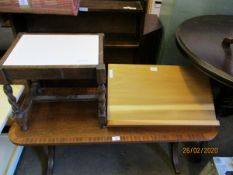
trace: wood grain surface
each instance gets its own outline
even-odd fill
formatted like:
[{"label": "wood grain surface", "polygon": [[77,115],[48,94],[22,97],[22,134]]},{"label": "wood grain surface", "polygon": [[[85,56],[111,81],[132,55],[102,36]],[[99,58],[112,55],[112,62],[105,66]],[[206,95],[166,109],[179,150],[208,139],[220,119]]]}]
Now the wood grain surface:
[{"label": "wood grain surface", "polygon": [[[166,141],[170,142],[185,141],[192,141],[211,140],[217,135],[218,131],[217,127],[212,126],[204,127],[156,127],[150,127],[142,128],[144,127],[130,128],[110,128],[100,129],[98,122],[98,110],[96,101],[84,101],[80,102],[45,103],[34,104],[30,112],[29,130],[25,131],[21,131],[20,127],[15,123],[11,126],[9,133],[9,137],[12,142],[19,145],[49,145],[72,144],[86,144],[103,143],[148,142],[153,142]],[[118,140],[113,141],[115,137]]]},{"label": "wood grain surface", "polygon": [[219,126],[219,121],[215,118],[215,113],[209,80],[203,75],[194,69],[177,66],[128,65],[109,65],[108,86],[108,126],[131,126],[158,125],[177,126],[181,125],[188,126]]}]

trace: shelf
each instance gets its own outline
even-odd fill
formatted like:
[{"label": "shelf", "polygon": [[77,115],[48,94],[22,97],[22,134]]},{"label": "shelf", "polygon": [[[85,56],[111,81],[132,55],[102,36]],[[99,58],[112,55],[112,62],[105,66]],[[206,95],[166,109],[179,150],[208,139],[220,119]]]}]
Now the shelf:
[{"label": "shelf", "polygon": [[130,48],[125,49],[120,48],[116,48],[112,47],[114,48],[106,48],[104,51],[105,60],[105,64],[110,64],[108,63],[114,64],[112,63],[117,64],[130,64],[134,63],[135,54],[135,50],[134,48],[128,49]]},{"label": "shelf", "polygon": [[1,135],[0,136],[0,170],[0,174],[9,175],[13,175],[20,157],[21,154],[23,150],[23,147],[21,146],[17,146],[12,144],[9,140],[7,134],[3,134]]},{"label": "shelf", "polygon": [[113,35],[107,36],[106,34],[104,45],[105,48],[137,48],[139,47],[139,43],[136,39],[136,37],[125,35]]},{"label": "shelf", "polygon": [[143,8],[141,2],[139,1],[110,1],[102,0],[104,1],[86,0],[81,0],[80,2],[80,6],[79,11],[87,12],[91,11],[95,12],[100,11],[108,11],[126,12],[141,13],[143,12]]}]

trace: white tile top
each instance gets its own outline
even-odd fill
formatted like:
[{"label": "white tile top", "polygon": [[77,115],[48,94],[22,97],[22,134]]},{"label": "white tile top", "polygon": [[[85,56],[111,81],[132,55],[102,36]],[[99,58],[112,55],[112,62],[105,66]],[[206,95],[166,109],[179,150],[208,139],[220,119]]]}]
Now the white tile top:
[{"label": "white tile top", "polygon": [[12,51],[6,60],[3,65],[8,66],[57,66],[62,65],[66,66],[79,65],[97,65],[99,61],[99,35],[40,35],[26,34],[21,37]]}]

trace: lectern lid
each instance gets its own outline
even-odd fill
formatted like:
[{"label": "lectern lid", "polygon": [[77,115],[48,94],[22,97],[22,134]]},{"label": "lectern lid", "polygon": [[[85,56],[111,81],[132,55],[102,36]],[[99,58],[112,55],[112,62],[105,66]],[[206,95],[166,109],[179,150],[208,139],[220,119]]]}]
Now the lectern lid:
[{"label": "lectern lid", "polygon": [[208,16],[202,16],[193,18],[188,20],[181,24],[177,30],[176,36],[178,42],[186,54],[200,67],[206,72],[212,74],[216,79],[220,78],[225,81],[227,80],[228,82],[233,83],[233,43],[233,16],[221,15],[210,15]]}]

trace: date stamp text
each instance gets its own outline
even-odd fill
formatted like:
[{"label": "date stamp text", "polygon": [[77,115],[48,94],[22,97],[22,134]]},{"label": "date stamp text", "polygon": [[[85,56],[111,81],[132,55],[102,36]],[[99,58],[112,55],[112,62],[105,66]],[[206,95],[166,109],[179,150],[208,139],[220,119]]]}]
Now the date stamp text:
[{"label": "date stamp text", "polygon": [[182,150],[183,154],[217,154],[219,150],[218,149],[217,147],[183,147]]}]

